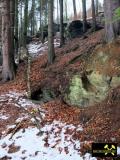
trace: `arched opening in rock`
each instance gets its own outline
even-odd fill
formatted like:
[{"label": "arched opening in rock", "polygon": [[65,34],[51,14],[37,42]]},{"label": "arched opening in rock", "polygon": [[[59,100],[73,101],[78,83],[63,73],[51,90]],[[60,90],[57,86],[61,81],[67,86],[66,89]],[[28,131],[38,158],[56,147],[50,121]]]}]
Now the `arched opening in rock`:
[{"label": "arched opening in rock", "polygon": [[37,101],[41,103],[45,103],[51,100],[56,97],[55,93],[51,90],[49,89],[45,89],[47,88],[41,89],[41,88],[37,90],[32,93],[31,98],[33,100]]},{"label": "arched opening in rock", "polygon": [[40,100],[41,98],[42,93],[41,89],[39,89],[37,90],[33,92],[32,91],[31,98],[33,100]]}]

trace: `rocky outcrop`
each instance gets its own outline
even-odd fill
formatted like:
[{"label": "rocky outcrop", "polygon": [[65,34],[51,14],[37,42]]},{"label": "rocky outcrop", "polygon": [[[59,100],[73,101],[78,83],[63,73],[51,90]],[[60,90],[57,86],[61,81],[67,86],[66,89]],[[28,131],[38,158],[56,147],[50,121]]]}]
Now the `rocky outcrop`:
[{"label": "rocky outcrop", "polygon": [[69,88],[65,96],[65,100],[68,104],[73,105],[75,105],[81,107],[87,107],[93,105],[94,105],[103,101],[106,99],[111,88],[114,88],[120,85],[120,51],[119,42],[113,42],[115,43],[104,45],[106,46],[101,46],[97,47],[93,53],[85,59],[83,57],[82,61],[84,61],[84,71],[81,73],[74,74],[70,82],[68,87]]}]

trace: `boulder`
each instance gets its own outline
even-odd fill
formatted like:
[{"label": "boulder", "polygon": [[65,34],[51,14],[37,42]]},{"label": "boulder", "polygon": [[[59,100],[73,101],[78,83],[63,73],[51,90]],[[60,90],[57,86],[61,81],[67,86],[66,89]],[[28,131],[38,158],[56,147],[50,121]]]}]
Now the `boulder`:
[{"label": "boulder", "polygon": [[[79,20],[75,20],[71,22],[70,22],[67,28],[68,31],[71,38],[80,37],[78,36],[83,35],[83,22]],[[87,23],[87,29],[90,29],[91,27],[90,23]]]},{"label": "boulder", "polygon": [[87,56],[87,58],[83,56],[80,62],[84,61],[85,62],[84,66],[85,70],[81,73],[77,73],[72,77],[70,82],[68,86],[68,89],[65,94],[64,100],[70,105],[74,105],[80,107],[86,107],[94,105],[100,103],[106,99],[110,90],[120,85],[120,49],[119,44],[113,43],[98,48],[90,55]]}]

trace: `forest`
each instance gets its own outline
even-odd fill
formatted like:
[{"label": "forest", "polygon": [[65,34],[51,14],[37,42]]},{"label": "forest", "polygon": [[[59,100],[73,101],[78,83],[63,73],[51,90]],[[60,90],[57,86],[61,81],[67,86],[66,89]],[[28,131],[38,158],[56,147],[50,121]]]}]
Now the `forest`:
[{"label": "forest", "polygon": [[0,160],[120,160],[120,69],[120,0],[0,0]]}]

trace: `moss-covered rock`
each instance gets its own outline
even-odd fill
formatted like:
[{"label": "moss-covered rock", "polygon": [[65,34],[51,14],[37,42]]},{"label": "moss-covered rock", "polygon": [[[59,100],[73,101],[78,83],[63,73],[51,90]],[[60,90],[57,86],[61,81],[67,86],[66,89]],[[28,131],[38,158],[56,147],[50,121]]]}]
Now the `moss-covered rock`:
[{"label": "moss-covered rock", "polygon": [[66,99],[67,103],[78,106],[86,107],[87,106],[94,105],[96,103],[103,101],[108,93],[109,89],[109,85],[106,80],[105,77],[97,72],[93,72],[92,74],[87,77],[86,75],[86,77],[88,81],[87,83],[88,83],[87,87],[85,87],[86,83],[84,80],[82,80],[81,76],[76,75],[74,76],[73,77],[71,83],[70,82],[69,92],[66,97]]},{"label": "moss-covered rock", "polygon": [[89,106],[94,105],[97,103],[99,103],[106,99],[107,96],[110,89],[118,86],[119,84],[120,86],[120,54],[118,45],[112,44],[110,46],[110,44],[101,48],[97,48],[89,57],[90,58],[85,59],[84,56],[81,58],[84,58],[85,64],[85,69],[82,74],[78,73],[78,74],[73,75],[72,79],[69,84],[68,89],[69,87],[69,91],[66,93],[65,100],[65,101],[71,105],[77,105],[75,106],[85,107]]}]

